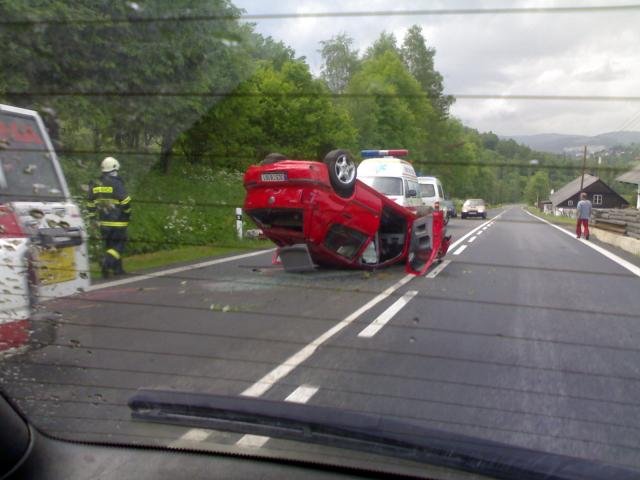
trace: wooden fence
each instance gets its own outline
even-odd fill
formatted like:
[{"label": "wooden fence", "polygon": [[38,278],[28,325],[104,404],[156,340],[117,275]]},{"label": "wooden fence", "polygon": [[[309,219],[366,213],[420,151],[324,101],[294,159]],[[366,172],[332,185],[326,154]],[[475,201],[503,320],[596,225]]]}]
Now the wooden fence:
[{"label": "wooden fence", "polygon": [[593,223],[595,227],[610,231],[635,238],[640,240],[640,210],[628,208],[630,209],[595,209],[593,212]]}]

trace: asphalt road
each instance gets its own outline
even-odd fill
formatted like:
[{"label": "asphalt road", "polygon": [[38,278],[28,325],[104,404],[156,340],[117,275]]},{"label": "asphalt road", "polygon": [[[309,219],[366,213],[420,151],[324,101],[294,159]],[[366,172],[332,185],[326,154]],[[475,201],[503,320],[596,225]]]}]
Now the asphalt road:
[{"label": "asphalt road", "polygon": [[490,212],[493,221],[453,219],[448,227],[456,242],[438,273],[431,278],[406,276],[401,266],[375,272],[328,270],[292,275],[270,265],[271,252],[232,261],[93,290],[81,296],[48,303],[47,308],[60,313],[54,344],[3,361],[0,379],[5,388],[40,429],[65,437],[133,443],[158,443],[188,446],[243,443],[254,448],[291,448],[286,442],[131,421],[126,402],[139,386],[234,395],[250,395],[387,415],[435,428],[549,452],[640,468],[640,277],[608,257],[514,206]]}]

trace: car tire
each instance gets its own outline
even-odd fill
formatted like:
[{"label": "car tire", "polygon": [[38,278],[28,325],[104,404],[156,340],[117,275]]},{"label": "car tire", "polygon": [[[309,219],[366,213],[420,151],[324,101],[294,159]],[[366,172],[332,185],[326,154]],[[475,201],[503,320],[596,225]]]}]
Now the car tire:
[{"label": "car tire", "polygon": [[465,219],[467,217],[463,214],[461,214],[461,219]]},{"label": "car tire", "polygon": [[274,152],[267,155],[260,163],[260,165],[267,165],[279,162],[280,161],[287,160],[286,156],[282,154]]},{"label": "car tire", "polygon": [[337,194],[343,197],[350,197],[353,193],[355,187],[357,171],[355,161],[352,155],[346,150],[339,149],[329,152],[324,158],[324,162],[327,166],[331,184]]},{"label": "car tire", "polygon": [[487,217],[487,216],[485,212],[482,216],[483,219],[486,219]]}]

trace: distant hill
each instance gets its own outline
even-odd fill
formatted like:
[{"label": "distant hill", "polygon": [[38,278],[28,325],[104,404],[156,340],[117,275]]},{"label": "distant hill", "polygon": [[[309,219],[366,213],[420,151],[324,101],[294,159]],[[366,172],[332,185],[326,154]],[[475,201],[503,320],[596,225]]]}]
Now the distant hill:
[{"label": "distant hill", "polygon": [[636,131],[632,132],[623,131],[606,133],[594,136],[567,135],[561,134],[544,134],[512,136],[500,136],[500,138],[507,139],[512,139],[521,144],[528,146],[534,150],[553,153],[562,153],[565,151],[574,151],[587,145],[590,152],[622,145],[628,145],[634,143],[640,143],[640,132]]}]

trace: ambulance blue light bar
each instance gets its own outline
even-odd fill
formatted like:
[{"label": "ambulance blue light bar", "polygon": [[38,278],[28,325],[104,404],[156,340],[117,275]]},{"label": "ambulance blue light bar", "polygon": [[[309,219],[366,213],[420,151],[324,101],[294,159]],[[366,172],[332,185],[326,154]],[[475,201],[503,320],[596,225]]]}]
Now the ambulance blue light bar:
[{"label": "ambulance blue light bar", "polygon": [[410,153],[405,149],[394,149],[392,150],[362,150],[360,155],[364,158],[383,157],[387,156],[402,157],[406,156]]}]

